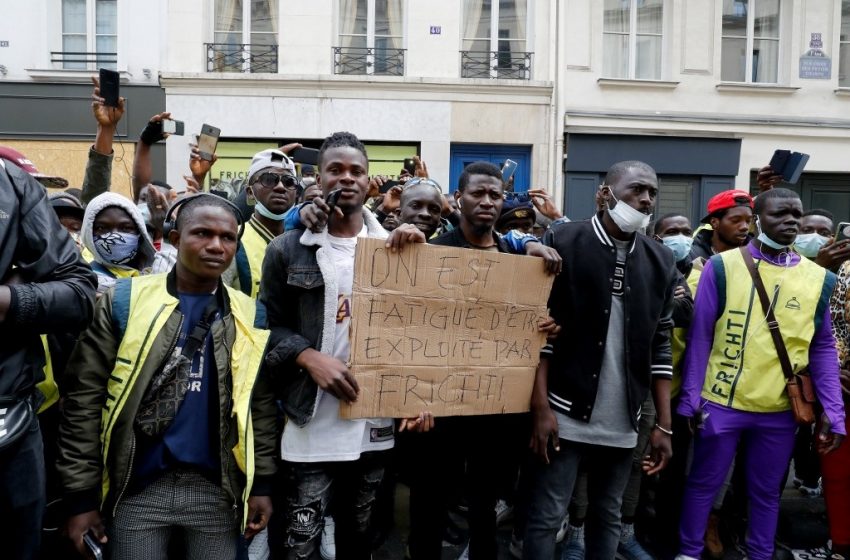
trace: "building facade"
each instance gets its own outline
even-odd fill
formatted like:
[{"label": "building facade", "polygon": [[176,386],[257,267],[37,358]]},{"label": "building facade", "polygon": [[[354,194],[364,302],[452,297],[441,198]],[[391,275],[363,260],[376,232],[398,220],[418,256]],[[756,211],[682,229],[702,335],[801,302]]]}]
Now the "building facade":
[{"label": "building facade", "polygon": [[850,159],[846,156],[850,134],[850,2],[839,0],[816,2],[801,0],[609,0],[557,2],[556,8],[561,41],[557,48],[557,113],[563,120],[563,144],[557,146],[558,157],[564,157],[565,206],[570,217],[584,217],[593,211],[593,196],[609,164],[622,159],[643,159],[659,171],[660,189],[657,213],[683,212],[695,219],[703,215],[707,201],[716,192],[734,186],[746,189],[755,186],[755,171],[769,162],[775,149],[788,149],[812,155],[798,185],[805,208],[827,207],[846,220],[850,215]]},{"label": "building facade", "polygon": [[5,6],[0,25],[0,141],[51,155],[39,167],[79,167],[79,157],[58,158],[60,153],[84,153],[95,128],[84,108],[89,94],[88,77],[101,65],[119,70],[129,110],[121,131],[128,151],[145,121],[161,107],[185,122],[186,136],[168,138],[154,167],[173,184],[186,172],[191,137],[206,123],[222,130],[212,182],[241,185],[252,153],[296,140],[314,148],[335,129],[355,132],[367,145],[372,173],[395,175],[404,158],[418,153],[447,192],[454,189],[463,166],[473,160],[517,161],[516,190],[545,185],[573,219],[587,217],[593,210],[593,196],[610,164],[621,159],[643,159],[657,168],[662,183],[658,212],[681,211],[697,219],[712,194],[732,186],[752,188],[755,173],[780,147],[812,154],[805,172],[797,186],[807,207],[824,206],[850,218],[850,162],[845,155],[850,133],[850,0],[292,0],[39,0]]}]

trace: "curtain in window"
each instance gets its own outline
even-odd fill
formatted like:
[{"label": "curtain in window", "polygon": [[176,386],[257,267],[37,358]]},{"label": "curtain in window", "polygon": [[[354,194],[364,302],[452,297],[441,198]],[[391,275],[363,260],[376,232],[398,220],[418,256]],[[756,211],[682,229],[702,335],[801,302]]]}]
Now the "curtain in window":
[{"label": "curtain in window", "polygon": [[339,0],[339,45],[342,47],[366,47],[367,19],[367,0]]},{"label": "curtain in window", "polygon": [[629,78],[629,42],[630,22],[630,1],[614,0],[605,0],[604,7],[603,30],[603,76],[614,78]]},{"label": "curtain in window", "polygon": [[117,0],[97,0],[95,5],[96,13],[96,52],[101,53],[117,53]]},{"label": "curtain in window", "polygon": [[752,82],[778,83],[779,32],[780,0],[756,0],[753,18],[753,43]]},{"label": "curtain in window", "polygon": [[463,44],[463,50],[476,51],[490,51],[490,36],[491,4],[491,0],[464,0],[463,9],[465,25],[464,24]]},{"label": "curtain in window", "polygon": [[526,52],[526,42],[525,32],[527,15],[526,0],[499,0],[497,36],[496,51],[496,65],[500,72],[504,70],[510,72],[522,65],[524,61],[522,53]]},{"label": "curtain in window", "polygon": [[721,64],[721,81],[742,82],[746,81],[748,10],[749,6],[747,0],[723,0]]},{"label": "curtain in window", "polygon": [[214,39],[215,43],[222,43],[234,45],[242,44],[242,0],[215,0],[215,16]]},{"label": "curtain in window", "polygon": [[251,34],[250,43],[260,45],[276,45],[278,42],[277,27],[278,19],[278,4],[279,0],[251,0],[251,19],[250,32]]},{"label": "curtain in window", "polygon": [[[87,52],[86,19],[86,0],[62,0],[62,51],[67,52]],[[85,69],[87,65],[83,62],[63,62],[63,68],[68,69]]]},{"label": "curtain in window", "polygon": [[383,45],[387,48],[395,48],[399,49],[403,47],[403,0],[376,0],[375,46],[379,47],[379,37],[384,36],[387,38],[383,41]]},{"label": "curtain in window", "polygon": [[662,44],[663,30],[663,0],[644,0],[637,3],[636,47],[634,77],[638,79],[661,79]]}]

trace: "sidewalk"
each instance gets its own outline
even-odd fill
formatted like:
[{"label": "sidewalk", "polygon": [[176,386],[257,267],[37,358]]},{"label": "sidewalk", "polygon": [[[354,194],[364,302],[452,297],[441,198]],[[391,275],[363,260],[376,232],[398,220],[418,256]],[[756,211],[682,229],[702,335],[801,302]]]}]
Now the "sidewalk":
[{"label": "sidewalk", "polygon": [[[777,534],[779,542],[790,548],[810,548],[824,544],[828,536],[823,498],[812,498],[803,495],[791,485],[789,476],[789,483],[783,493]],[[409,530],[408,488],[400,483],[396,489],[395,527],[387,541],[373,556],[374,560],[400,560],[404,558],[406,541]],[[511,525],[507,524],[499,529],[499,560],[510,560],[514,558],[509,552]],[[443,560],[454,560],[463,552],[464,546],[444,546]],[[740,560],[743,556],[732,547],[727,547],[726,560]],[[790,553],[778,548],[777,558],[791,558]]]}]

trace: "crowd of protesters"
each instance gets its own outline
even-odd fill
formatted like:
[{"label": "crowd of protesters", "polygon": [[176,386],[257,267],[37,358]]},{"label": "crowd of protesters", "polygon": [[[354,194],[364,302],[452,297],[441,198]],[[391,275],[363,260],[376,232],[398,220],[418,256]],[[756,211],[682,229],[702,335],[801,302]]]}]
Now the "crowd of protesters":
[{"label": "crowd of protesters", "polygon": [[[413,560],[444,558],[444,541],[465,546],[460,558],[497,559],[499,524],[512,515],[510,554],[529,560],[720,558],[735,545],[753,560],[775,557],[780,498],[790,476],[802,495],[825,498],[830,539],[815,549],[788,551],[799,559],[846,559],[850,553],[850,461],[845,404],[850,396],[850,241],[836,236],[836,219],[826,210],[808,209],[768,166],[758,171],[758,196],[734,188],[711,197],[700,225],[681,214],[654,215],[660,187],[653,168],[639,160],[614,163],[596,194],[597,214],[573,222],[564,217],[544,188],[516,194],[498,166],[478,161],[466,167],[449,196],[418,157],[394,177],[370,175],[367,148],[350,132],[334,132],[322,143],[315,168],[290,158],[298,143],[254,154],[241,192],[202,192],[215,160],[192,148],[183,185],[171,185],[154,179],[150,147],[166,139],[167,111],[153,116],[137,140],[130,198],[112,191],[113,139],[125,105],[105,106],[95,79],[92,110],[97,129],[80,189],[38,171],[24,155],[0,145],[0,509],[3,558],[223,559],[369,559],[394,527],[396,484],[408,485],[410,530],[404,554]],[[394,251],[415,243],[534,256],[554,279],[547,319],[537,326],[545,337],[527,413],[436,418],[430,409],[410,418],[341,419],[340,404],[358,400],[361,387],[348,368],[355,248],[363,237],[382,239]],[[748,505],[743,512],[727,507],[729,494]]]}]

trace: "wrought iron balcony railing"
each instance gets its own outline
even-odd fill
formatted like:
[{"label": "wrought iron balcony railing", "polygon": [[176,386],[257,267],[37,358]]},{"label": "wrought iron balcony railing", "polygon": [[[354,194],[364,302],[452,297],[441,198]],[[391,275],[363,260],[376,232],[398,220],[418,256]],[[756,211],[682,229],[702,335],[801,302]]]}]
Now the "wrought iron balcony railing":
[{"label": "wrought iron balcony railing", "polygon": [[461,76],[465,78],[493,78],[531,80],[531,65],[533,52],[492,51],[461,51]]},{"label": "wrought iron balcony railing", "polygon": [[214,72],[276,73],[278,69],[278,45],[242,44],[216,43],[205,43],[207,58],[207,72]]},{"label": "wrought iron balcony railing", "polygon": [[405,49],[387,48],[341,47],[333,47],[334,67],[334,74],[377,75],[404,76],[404,61]]},{"label": "wrought iron balcony railing", "polygon": [[51,63],[61,64],[63,68],[72,69],[91,69],[101,67],[111,69],[116,67],[118,62],[117,53],[91,52],[57,51],[51,52]]}]

